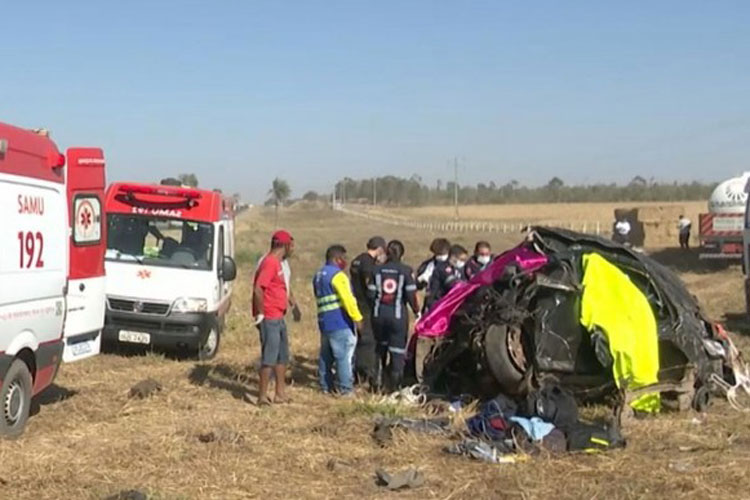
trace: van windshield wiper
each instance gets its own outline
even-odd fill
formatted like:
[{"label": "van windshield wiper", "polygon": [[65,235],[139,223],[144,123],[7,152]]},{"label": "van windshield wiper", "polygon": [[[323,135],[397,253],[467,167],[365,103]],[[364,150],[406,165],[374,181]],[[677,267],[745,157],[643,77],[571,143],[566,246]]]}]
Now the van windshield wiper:
[{"label": "van windshield wiper", "polygon": [[137,262],[141,265],[145,265],[143,258],[135,255],[129,254],[123,254],[122,252],[118,251],[117,252],[116,256],[119,261],[123,257],[121,256],[126,255],[131,258]]}]

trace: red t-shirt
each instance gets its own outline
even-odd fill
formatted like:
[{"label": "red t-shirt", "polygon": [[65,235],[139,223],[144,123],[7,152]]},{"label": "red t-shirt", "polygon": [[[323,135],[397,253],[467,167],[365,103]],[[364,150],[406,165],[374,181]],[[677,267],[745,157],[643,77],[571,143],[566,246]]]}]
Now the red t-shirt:
[{"label": "red t-shirt", "polygon": [[[254,288],[258,287],[263,290],[264,311],[262,312],[266,319],[279,319],[284,317],[287,307],[288,298],[284,276],[281,263],[274,255],[268,254],[263,259],[255,274],[254,281]],[[253,300],[253,315],[257,316],[258,312],[255,308]]]}]

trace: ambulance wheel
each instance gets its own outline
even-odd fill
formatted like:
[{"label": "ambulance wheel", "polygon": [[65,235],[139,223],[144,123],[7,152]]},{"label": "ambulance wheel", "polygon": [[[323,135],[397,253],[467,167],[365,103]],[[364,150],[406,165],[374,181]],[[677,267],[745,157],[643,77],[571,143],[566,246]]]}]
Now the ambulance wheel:
[{"label": "ambulance wheel", "polygon": [[218,352],[220,343],[221,333],[221,329],[218,323],[214,322],[211,326],[209,331],[205,338],[198,348],[198,359],[201,361],[207,361],[213,359]]},{"label": "ambulance wheel", "polygon": [[0,417],[0,437],[11,439],[18,438],[23,432],[29,416],[33,384],[32,377],[28,367],[22,360],[16,358],[11,365],[3,381],[0,391],[0,409],[2,413]]}]

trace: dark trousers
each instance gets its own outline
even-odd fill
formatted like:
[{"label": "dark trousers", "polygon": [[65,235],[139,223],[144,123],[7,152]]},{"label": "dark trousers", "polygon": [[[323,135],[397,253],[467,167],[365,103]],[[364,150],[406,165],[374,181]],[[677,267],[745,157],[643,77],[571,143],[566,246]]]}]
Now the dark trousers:
[{"label": "dark trousers", "polygon": [[358,338],[355,353],[355,375],[358,383],[369,383],[371,387],[375,385],[378,372],[378,365],[376,351],[376,342],[372,326],[371,311],[362,306],[361,311],[363,315],[363,330],[358,332]]},{"label": "dark trousers", "polygon": [[406,348],[409,327],[407,318],[397,319],[393,317],[381,317],[372,318],[373,330],[377,344],[378,372],[378,387],[385,387],[389,392],[401,388],[404,372]]},{"label": "dark trousers", "polygon": [[679,236],[679,240],[680,248],[685,249],[689,249],[689,246],[690,232],[680,232]]}]

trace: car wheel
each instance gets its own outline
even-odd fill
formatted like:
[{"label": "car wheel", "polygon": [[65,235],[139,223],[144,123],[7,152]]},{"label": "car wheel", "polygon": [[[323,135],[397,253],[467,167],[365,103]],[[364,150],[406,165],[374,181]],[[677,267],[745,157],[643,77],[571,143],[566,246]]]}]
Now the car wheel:
[{"label": "car wheel", "polygon": [[0,388],[0,437],[12,439],[19,437],[23,432],[29,416],[33,384],[32,377],[28,367],[22,360],[16,358],[11,365]]},{"label": "car wheel", "polygon": [[710,404],[711,395],[708,386],[700,386],[695,392],[691,404],[692,408],[697,412],[701,413],[706,411]]},{"label": "car wheel", "polygon": [[216,355],[218,353],[221,335],[221,332],[218,324],[214,323],[203,341],[200,345],[198,351],[198,359],[201,361],[205,361],[213,359]]},{"label": "car wheel", "polygon": [[523,345],[521,339],[522,332],[519,325],[509,325],[493,324],[486,331],[484,341],[485,358],[490,371],[505,392],[515,394],[520,391],[526,370],[526,360]]}]

